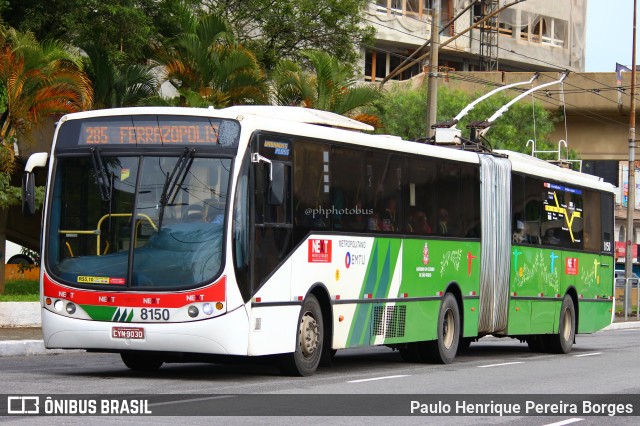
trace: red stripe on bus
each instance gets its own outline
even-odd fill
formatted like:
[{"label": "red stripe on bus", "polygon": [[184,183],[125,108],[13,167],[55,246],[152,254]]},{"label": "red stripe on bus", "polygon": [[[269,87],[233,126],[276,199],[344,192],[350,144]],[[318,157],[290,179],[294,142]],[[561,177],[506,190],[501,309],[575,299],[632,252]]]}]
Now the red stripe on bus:
[{"label": "red stripe on bus", "polygon": [[222,277],[215,282],[202,288],[196,290],[165,292],[128,292],[79,289],[66,286],[53,282],[45,272],[43,284],[43,293],[45,297],[69,300],[79,304],[127,307],[137,307],[153,305],[157,307],[178,308],[196,302],[224,302],[226,297],[226,276]]}]

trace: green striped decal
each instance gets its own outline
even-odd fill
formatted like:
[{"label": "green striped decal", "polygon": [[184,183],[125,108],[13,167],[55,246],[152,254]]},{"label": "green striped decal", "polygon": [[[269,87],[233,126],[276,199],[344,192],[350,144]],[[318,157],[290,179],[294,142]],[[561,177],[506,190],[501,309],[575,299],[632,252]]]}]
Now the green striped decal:
[{"label": "green striped decal", "polygon": [[[402,245],[402,241],[398,239],[376,239],[372,248],[371,259],[369,263],[360,295],[360,299],[364,299],[366,294],[371,294],[371,298],[383,298],[390,297],[388,293],[390,288],[393,275],[398,261],[400,249]],[[358,304],[354,316],[354,321],[347,340],[347,347],[356,347],[370,344],[371,337],[371,323],[373,304],[369,303]]]}]

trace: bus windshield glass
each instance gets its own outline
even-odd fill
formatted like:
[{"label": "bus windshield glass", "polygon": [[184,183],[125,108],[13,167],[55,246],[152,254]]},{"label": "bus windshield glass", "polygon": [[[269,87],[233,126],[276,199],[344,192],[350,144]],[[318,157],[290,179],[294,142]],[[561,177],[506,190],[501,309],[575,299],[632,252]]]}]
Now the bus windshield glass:
[{"label": "bus windshield glass", "polygon": [[56,162],[48,227],[47,266],[52,274],[65,283],[84,287],[115,286],[119,290],[142,290],[188,288],[211,281],[220,273],[222,261],[223,236],[231,160],[227,158],[197,157],[191,149],[187,149],[174,156],[115,156],[93,150],[90,156],[60,157]]}]

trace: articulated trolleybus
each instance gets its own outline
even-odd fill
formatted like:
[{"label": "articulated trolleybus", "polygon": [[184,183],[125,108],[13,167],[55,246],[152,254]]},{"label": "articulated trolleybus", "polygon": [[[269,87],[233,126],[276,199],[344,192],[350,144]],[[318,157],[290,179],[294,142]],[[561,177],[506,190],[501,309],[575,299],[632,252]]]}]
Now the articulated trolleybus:
[{"label": "articulated trolleybus", "polygon": [[597,178],[557,167],[531,157],[511,152],[487,153],[413,142],[354,131],[364,125],[336,115],[300,108],[255,106],[221,109],[131,108],[84,112],[64,116],[57,125],[52,154],[38,153],[29,159],[24,178],[24,212],[33,212],[33,169],[48,164],[48,187],[44,209],[41,286],[42,322],[45,347],[119,353],[129,369],[158,369],[164,362],[218,361],[235,356],[263,356],[277,363],[286,374],[311,375],[319,365],[329,364],[337,349],[386,344],[408,361],[451,363],[458,351],[485,335],[515,337],[537,351],[570,352],[576,333],[593,333],[611,323],[613,300],[613,188]]}]

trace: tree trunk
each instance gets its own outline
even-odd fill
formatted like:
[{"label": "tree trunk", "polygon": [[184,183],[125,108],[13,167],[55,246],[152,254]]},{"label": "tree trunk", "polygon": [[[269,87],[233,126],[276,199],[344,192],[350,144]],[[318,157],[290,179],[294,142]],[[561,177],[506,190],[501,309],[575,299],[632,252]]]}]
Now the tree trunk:
[{"label": "tree trunk", "polygon": [[6,226],[8,214],[8,208],[0,208],[0,258],[1,262],[0,273],[0,294],[3,294],[5,289],[5,273],[6,255],[5,251],[6,247]]}]

